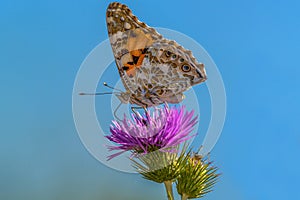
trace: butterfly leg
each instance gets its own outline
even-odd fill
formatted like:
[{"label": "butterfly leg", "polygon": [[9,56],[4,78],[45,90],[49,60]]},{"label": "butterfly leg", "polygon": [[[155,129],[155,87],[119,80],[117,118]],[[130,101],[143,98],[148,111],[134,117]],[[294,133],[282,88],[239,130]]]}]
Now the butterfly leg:
[{"label": "butterfly leg", "polygon": [[141,117],[140,113],[137,112],[136,109],[144,109],[144,110],[147,115],[148,109],[147,111],[147,107],[143,106],[141,107],[131,107],[132,112],[136,115],[140,117]]},{"label": "butterfly leg", "polygon": [[164,105],[165,103],[165,107],[169,113],[169,106],[167,102],[165,100]]},{"label": "butterfly leg", "polygon": [[149,122],[150,117],[148,113],[147,108],[148,107],[144,106],[142,107],[131,107],[132,112],[141,119],[145,126],[146,124],[147,126],[147,121],[144,119],[143,118],[140,113],[135,110],[138,109],[144,109],[146,116]]},{"label": "butterfly leg", "polygon": [[144,107],[131,107],[132,112],[136,115],[140,117],[141,117],[140,113],[137,112],[136,109],[141,109]]},{"label": "butterfly leg", "polygon": [[117,116],[117,112],[120,107],[122,103],[123,102],[120,102],[116,109],[115,109],[113,114],[115,118],[119,121],[123,121]]}]

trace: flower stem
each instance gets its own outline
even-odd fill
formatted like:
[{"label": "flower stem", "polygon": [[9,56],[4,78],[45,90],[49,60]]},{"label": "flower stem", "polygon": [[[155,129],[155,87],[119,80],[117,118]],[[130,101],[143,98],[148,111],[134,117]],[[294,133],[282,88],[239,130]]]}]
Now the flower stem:
[{"label": "flower stem", "polygon": [[172,181],[164,181],[164,184],[166,189],[168,200],[174,200],[172,186]]},{"label": "flower stem", "polygon": [[188,199],[188,195],[184,193],[183,193],[181,197],[181,200],[187,200]]}]

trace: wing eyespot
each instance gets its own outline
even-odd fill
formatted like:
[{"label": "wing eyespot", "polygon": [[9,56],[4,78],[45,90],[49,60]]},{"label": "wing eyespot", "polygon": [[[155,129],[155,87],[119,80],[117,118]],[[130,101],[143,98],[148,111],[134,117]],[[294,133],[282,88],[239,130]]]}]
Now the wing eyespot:
[{"label": "wing eyespot", "polygon": [[191,67],[189,65],[185,64],[181,66],[181,70],[184,72],[188,72],[191,71]]}]

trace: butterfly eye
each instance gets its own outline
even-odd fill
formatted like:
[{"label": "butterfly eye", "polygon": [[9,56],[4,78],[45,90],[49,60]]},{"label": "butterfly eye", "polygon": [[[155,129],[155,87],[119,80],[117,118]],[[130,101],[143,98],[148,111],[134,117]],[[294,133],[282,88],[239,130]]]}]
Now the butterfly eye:
[{"label": "butterfly eye", "polygon": [[182,71],[187,72],[189,72],[191,69],[192,68],[188,65],[182,65],[182,68],[181,66]]}]

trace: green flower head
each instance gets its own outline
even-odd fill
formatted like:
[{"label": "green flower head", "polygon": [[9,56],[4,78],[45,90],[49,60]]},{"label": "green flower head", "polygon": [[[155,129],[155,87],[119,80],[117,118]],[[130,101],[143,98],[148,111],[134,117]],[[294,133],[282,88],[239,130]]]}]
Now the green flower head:
[{"label": "green flower head", "polygon": [[184,167],[180,168],[182,169],[176,181],[177,185],[177,189],[178,193],[182,196],[182,199],[187,199],[198,198],[202,197],[206,194],[211,191],[213,186],[216,182],[219,175],[216,167],[212,166],[212,163],[208,161],[202,157],[198,155],[193,155],[187,154],[188,162],[186,162]]}]

